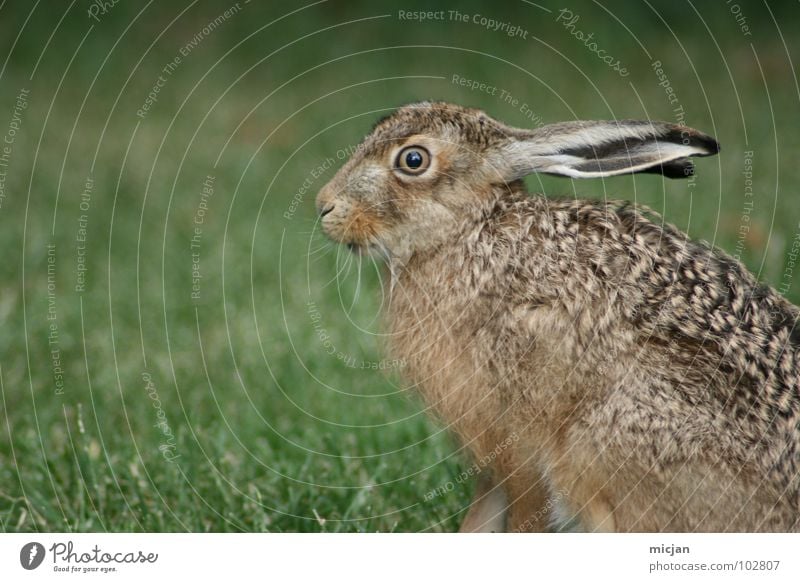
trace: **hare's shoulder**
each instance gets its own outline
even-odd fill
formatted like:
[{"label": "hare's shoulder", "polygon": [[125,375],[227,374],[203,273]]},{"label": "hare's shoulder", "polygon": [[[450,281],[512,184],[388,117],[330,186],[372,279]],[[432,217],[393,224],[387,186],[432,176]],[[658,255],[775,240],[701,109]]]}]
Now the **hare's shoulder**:
[{"label": "hare's shoulder", "polygon": [[574,317],[580,313],[596,332],[604,321],[634,331],[641,339],[669,347],[669,351],[687,354],[687,366],[707,366],[738,379],[729,385],[760,392],[759,398],[782,402],[783,415],[800,408],[800,310],[771,287],[757,280],[738,260],[704,242],[694,240],[650,210],[625,202],[593,200],[546,200],[534,197],[509,201],[497,215],[487,235],[494,243],[481,245],[494,255],[486,264],[506,264],[493,270],[494,287],[513,291],[513,298],[553,305],[560,304]]}]

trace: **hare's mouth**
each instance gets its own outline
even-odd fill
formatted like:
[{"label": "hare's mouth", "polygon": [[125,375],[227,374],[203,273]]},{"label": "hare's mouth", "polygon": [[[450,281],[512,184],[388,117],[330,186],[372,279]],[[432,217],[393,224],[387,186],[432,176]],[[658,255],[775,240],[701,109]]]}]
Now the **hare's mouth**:
[{"label": "hare's mouth", "polygon": [[367,243],[347,242],[346,247],[353,253],[360,256],[373,254],[377,250],[371,243]]},{"label": "hare's mouth", "polygon": [[344,244],[351,252],[359,256],[370,257],[378,259],[385,259],[389,256],[387,252],[379,242],[368,241],[363,243],[353,242],[348,242]]}]

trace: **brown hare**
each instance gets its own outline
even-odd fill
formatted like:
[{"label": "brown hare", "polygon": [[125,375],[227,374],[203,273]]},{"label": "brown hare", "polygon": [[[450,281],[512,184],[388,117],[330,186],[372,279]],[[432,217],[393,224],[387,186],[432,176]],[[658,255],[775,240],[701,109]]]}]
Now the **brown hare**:
[{"label": "brown hare", "polygon": [[689,156],[710,156],[720,151],[716,140],[688,127],[649,121],[575,121],[528,130],[510,127],[477,110],[444,103],[423,102],[406,106],[380,121],[317,198],[324,233],[356,251],[380,254],[389,264],[390,300],[386,316],[393,358],[404,359],[406,377],[480,462],[476,497],[462,524],[462,531],[543,531],[565,521],[587,531],[800,531],[800,333],[795,327],[800,311],[771,288],[758,282],[740,263],[628,203],[593,200],[553,200],[527,194],[521,178],[534,171],[583,179],[646,171],[680,178],[694,171]]}]

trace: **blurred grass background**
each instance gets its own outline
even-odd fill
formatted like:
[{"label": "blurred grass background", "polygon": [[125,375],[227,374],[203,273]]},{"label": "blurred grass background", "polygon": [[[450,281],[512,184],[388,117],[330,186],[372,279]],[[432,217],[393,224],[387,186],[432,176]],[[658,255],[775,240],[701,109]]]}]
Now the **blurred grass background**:
[{"label": "blurred grass background", "polygon": [[[797,2],[461,2],[353,2],[181,2],[120,2],[103,12],[93,3],[0,2],[0,135],[16,126],[4,176],[0,226],[2,288],[0,292],[0,531],[451,531],[457,529],[472,486],[457,479],[469,462],[381,356],[379,269],[368,261],[357,262],[323,240],[315,227],[314,196],[378,117],[409,101],[438,98],[480,108],[519,127],[569,119],[648,118],[675,121],[680,105],[685,123],[718,137],[722,155],[700,161],[693,181],[666,181],[654,176],[582,182],[532,176],[530,189],[550,195],[628,198],[650,206],[687,231],[741,257],[752,270],[797,303],[800,285],[792,280],[792,245],[800,230],[798,143]],[[621,77],[574,35],[579,29],[630,72]],[[477,14],[525,31],[514,38],[472,21]],[[420,22],[402,19],[398,11],[445,10],[445,19]],[[454,75],[498,88],[494,95],[453,83]],[[653,62],[659,60],[678,101],[671,103]],[[157,100],[143,116],[137,114],[162,75]],[[80,253],[85,251],[85,287],[77,290]],[[63,370],[63,389],[55,383],[53,355]],[[468,15],[467,23],[450,19],[449,9]],[[566,28],[561,9],[580,17]],[[752,162],[752,197],[743,173]],[[48,288],[48,244],[55,249]],[[426,502],[425,494],[438,489],[448,491]],[[27,89],[24,110],[16,98]]]}]

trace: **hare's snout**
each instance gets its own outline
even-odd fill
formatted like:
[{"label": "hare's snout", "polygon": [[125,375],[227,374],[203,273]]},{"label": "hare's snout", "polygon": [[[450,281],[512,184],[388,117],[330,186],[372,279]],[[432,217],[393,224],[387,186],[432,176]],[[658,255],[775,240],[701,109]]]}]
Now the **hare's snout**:
[{"label": "hare's snout", "polygon": [[337,194],[337,189],[332,183],[328,183],[319,191],[316,201],[316,208],[323,232],[336,242],[347,242],[342,236],[341,228],[342,224],[346,222],[350,204],[343,200],[341,194]]},{"label": "hare's snout", "polygon": [[377,227],[377,219],[357,201],[339,191],[336,184],[332,182],[323,187],[317,196],[316,205],[323,232],[334,241],[348,246],[351,250],[360,251],[372,246]]},{"label": "hare's snout", "polygon": [[337,204],[332,191],[331,184],[328,184],[319,191],[316,201],[316,209],[318,214],[318,218],[322,229],[325,234],[336,242],[347,242],[339,238],[339,227],[344,218],[345,204],[341,202]]},{"label": "hare's snout", "polygon": [[336,205],[330,183],[322,187],[317,195],[315,205],[321,221],[322,220],[333,211]]}]

